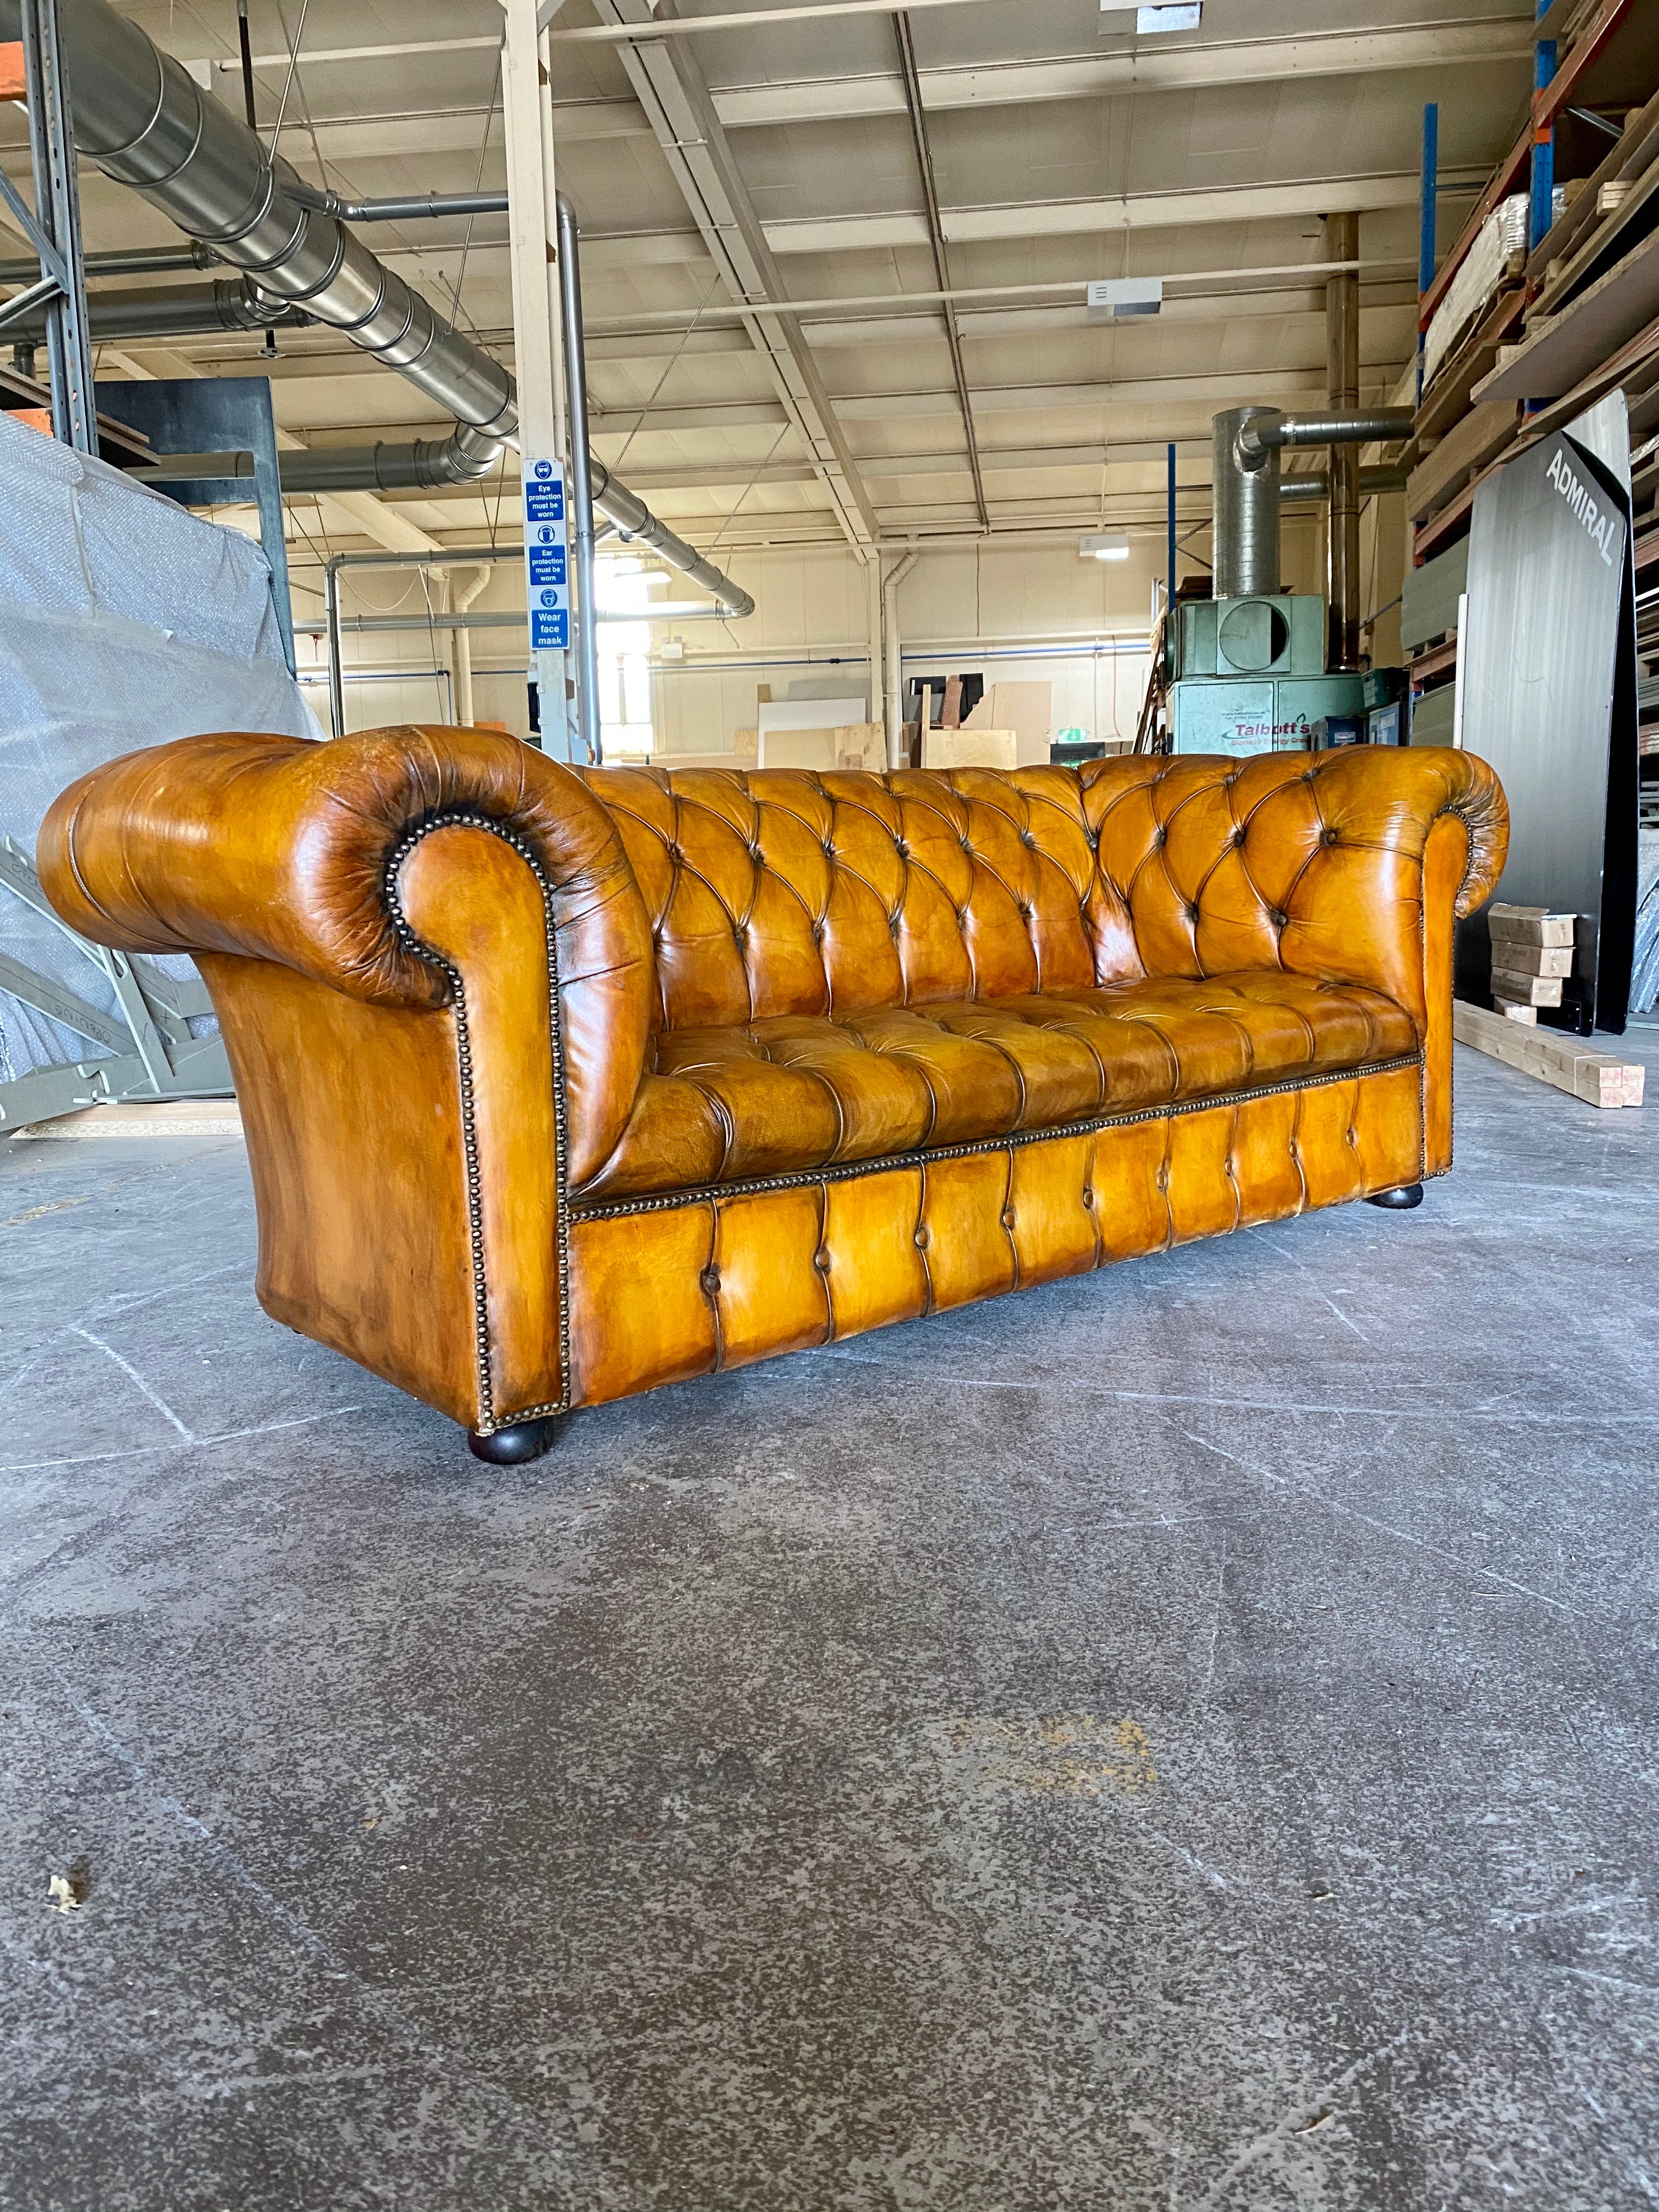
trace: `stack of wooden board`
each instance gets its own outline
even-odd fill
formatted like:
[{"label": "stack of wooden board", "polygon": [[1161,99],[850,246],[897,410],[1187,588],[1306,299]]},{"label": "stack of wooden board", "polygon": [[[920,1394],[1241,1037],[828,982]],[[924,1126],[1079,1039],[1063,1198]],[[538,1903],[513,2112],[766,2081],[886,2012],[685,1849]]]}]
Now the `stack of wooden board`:
[{"label": "stack of wooden board", "polygon": [[[1659,428],[1659,252],[1652,235],[1659,207],[1659,109],[1651,0],[1587,0],[1574,7],[1556,0],[1548,11],[1554,71],[1419,303],[1419,325],[1426,331],[1452,293],[1496,211],[1528,188],[1534,145],[1550,137],[1559,213],[1521,266],[1513,258],[1498,269],[1496,291],[1425,380],[1412,436],[1398,459],[1406,471],[1413,564],[1420,567],[1468,534],[1478,487],[1517,451],[1571,422],[1616,388],[1626,393],[1634,448]],[[1637,490],[1637,573],[1659,560],[1659,535]]]},{"label": "stack of wooden board", "polygon": [[1573,970],[1576,918],[1569,914],[1553,914],[1541,908],[1494,902],[1488,909],[1492,950],[1492,992],[1498,1011],[1513,1020],[1535,1025],[1538,1006],[1559,1007],[1563,996],[1563,981]]}]

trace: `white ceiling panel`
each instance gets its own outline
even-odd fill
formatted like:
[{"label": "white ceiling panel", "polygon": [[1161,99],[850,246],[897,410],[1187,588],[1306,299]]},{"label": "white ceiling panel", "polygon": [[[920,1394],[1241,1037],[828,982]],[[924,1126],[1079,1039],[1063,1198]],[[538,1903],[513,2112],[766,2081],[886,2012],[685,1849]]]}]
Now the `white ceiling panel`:
[{"label": "white ceiling panel", "polygon": [[[910,17],[941,228],[937,261],[890,17],[842,17],[673,39],[708,82],[739,187],[762,224],[780,301],[892,301],[890,313],[816,305],[803,319],[805,348],[886,528],[928,516],[972,527],[975,501],[945,317],[956,319],[993,528],[1062,521],[1101,503],[1162,501],[1161,442],[1182,442],[1183,476],[1201,485],[1209,414],[1249,399],[1300,405],[1323,399],[1322,214],[1359,211],[1364,380],[1368,393],[1391,390],[1413,348],[1419,152],[1423,102],[1439,101],[1445,239],[1526,112],[1531,9],[1522,0],[1335,0],[1288,11],[1281,0],[1206,0],[1199,34],[1142,39],[1103,25],[1097,0],[966,0]],[[735,316],[696,217],[615,45],[554,40],[551,88],[559,175],[580,217],[597,448],[680,527],[688,517],[744,544],[763,532],[838,535],[830,497],[749,326]],[[281,144],[300,170],[355,198],[505,185],[494,0],[310,0]],[[212,374],[270,374],[280,422],[324,443],[435,434],[443,426],[417,392],[325,332],[290,331],[269,364],[256,331],[179,340],[163,357]],[[364,236],[403,275],[458,319],[510,362],[511,299],[503,217],[374,226]],[[233,60],[237,23],[228,0],[148,0],[125,9],[181,60]],[[137,197],[88,171],[82,189],[88,249],[170,243],[177,234]],[[281,97],[299,1],[251,0],[259,122],[267,136]],[[1090,325],[1081,294],[1091,276],[1164,275],[1164,313],[1134,327]],[[512,486],[407,502],[424,527],[462,537],[500,511],[517,527]],[[27,174],[21,116],[0,112],[0,155],[14,176]],[[564,0],[556,31],[594,25],[596,0]],[[240,76],[218,70],[216,92],[240,113]],[[738,0],[681,0],[682,14],[728,12]],[[939,265],[954,292],[992,296],[939,301]]]}]

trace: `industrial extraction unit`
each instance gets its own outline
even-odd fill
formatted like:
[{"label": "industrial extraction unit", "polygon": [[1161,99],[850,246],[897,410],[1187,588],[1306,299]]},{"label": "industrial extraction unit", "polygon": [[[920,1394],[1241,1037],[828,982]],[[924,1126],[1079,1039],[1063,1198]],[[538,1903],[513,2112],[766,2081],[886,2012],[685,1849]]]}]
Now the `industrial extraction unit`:
[{"label": "industrial extraction unit", "polygon": [[[1291,446],[1346,445],[1401,436],[1410,422],[1409,411],[1394,410],[1291,417],[1268,408],[1246,407],[1216,416],[1212,430],[1215,498],[1213,596],[1177,600],[1165,629],[1170,744],[1175,752],[1238,754],[1398,738],[1397,687],[1390,672],[1363,672],[1356,664],[1357,625],[1342,601],[1351,600],[1352,562],[1333,562],[1333,598],[1285,592],[1280,587],[1280,450]],[[1333,513],[1334,550],[1343,520]]]}]

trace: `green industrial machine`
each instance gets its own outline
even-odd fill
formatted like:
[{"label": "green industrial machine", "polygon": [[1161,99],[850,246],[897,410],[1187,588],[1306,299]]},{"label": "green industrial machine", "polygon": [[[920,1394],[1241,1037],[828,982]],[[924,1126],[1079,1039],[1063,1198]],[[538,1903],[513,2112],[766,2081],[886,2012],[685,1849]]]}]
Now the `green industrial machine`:
[{"label": "green industrial machine", "polygon": [[1271,750],[1304,750],[1331,743],[1353,742],[1364,728],[1368,702],[1364,674],[1327,672],[1328,607],[1323,597],[1279,593],[1267,596],[1178,602],[1170,647],[1170,727],[1174,751],[1246,756]]}]

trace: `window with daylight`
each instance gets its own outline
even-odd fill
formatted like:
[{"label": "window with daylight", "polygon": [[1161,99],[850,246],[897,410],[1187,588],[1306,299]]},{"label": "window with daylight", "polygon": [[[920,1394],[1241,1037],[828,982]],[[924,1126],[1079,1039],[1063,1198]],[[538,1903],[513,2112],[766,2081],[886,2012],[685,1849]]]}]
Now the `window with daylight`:
[{"label": "window with daylight", "polygon": [[599,653],[601,738],[606,761],[648,759],[653,748],[650,665],[651,629],[648,613],[653,596],[667,580],[659,572],[646,570],[641,562],[623,558],[598,563],[596,596],[601,611],[611,616],[640,613],[641,620],[603,620],[599,629]]}]

